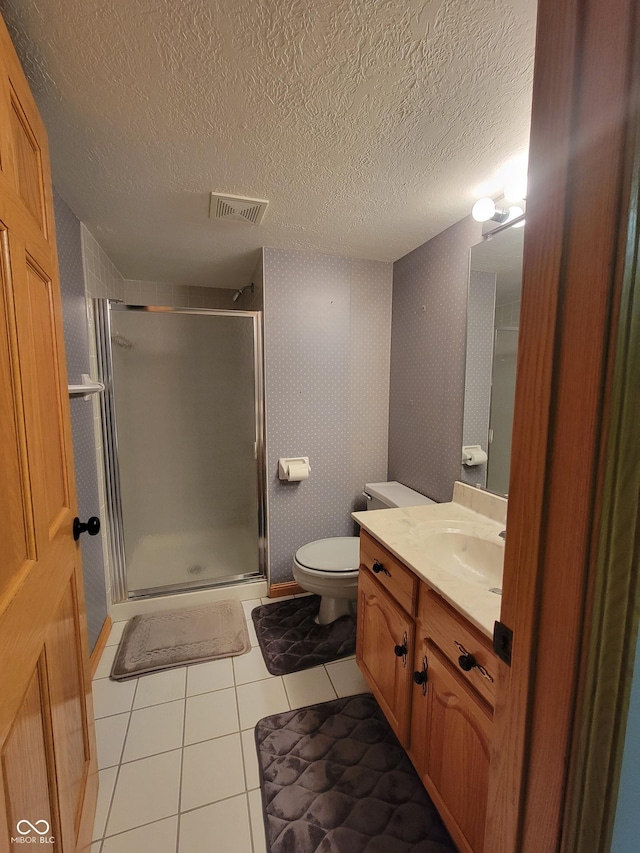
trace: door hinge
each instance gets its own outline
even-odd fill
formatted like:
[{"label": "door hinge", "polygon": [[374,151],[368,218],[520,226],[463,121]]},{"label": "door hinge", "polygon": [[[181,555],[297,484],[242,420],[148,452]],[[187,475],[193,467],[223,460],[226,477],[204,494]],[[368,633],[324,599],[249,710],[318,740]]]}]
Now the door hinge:
[{"label": "door hinge", "polygon": [[493,642],[493,649],[498,657],[509,666],[511,666],[512,649],[513,641],[513,631],[501,622],[497,620],[494,625]]}]

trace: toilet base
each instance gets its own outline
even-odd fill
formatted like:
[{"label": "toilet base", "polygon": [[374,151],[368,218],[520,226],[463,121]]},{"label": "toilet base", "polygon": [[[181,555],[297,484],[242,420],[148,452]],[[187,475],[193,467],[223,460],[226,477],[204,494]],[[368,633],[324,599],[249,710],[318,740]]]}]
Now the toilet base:
[{"label": "toilet base", "polygon": [[323,595],[321,599],[319,611],[315,619],[316,623],[320,625],[327,625],[331,623],[342,616],[355,614],[355,601],[347,598],[333,598]]}]

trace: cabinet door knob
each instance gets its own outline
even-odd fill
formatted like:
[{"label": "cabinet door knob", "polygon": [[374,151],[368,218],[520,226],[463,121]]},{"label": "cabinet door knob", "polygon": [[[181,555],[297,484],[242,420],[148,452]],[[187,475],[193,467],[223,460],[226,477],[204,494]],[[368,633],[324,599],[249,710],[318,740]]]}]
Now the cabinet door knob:
[{"label": "cabinet door knob", "polygon": [[426,655],[423,658],[423,663],[421,671],[415,671],[413,674],[413,678],[414,682],[418,685],[422,685],[422,692],[423,696],[426,696],[428,676],[427,674],[428,670],[428,663]]},{"label": "cabinet door knob", "polygon": [[87,522],[83,523],[78,517],[75,517],[73,523],[73,537],[76,542],[82,533],[87,532],[90,536],[94,536],[98,534],[100,530],[100,519],[94,516],[89,518]]},{"label": "cabinet door knob", "polygon": [[395,645],[394,650],[395,655],[403,660],[403,667],[406,667],[407,662],[408,644],[408,639],[407,632],[405,632],[403,638],[402,644]]},{"label": "cabinet door knob", "polygon": [[467,672],[478,666],[477,662],[474,656],[469,653],[461,655],[458,659],[458,663],[461,669]]},{"label": "cabinet door knob", "polygon": [[376,574],[382,573],[391,578],[391,573],[385,568],[383,564],[378,561],[375,561],[372,567],[373,572]]}]

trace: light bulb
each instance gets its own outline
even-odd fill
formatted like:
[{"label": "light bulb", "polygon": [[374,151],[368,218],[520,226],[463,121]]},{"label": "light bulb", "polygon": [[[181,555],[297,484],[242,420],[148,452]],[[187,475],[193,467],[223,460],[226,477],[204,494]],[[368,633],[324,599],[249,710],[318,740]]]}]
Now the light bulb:
[{"label": "light bulb", "polygon": [[473,205],[472,214],[473,219],[479,222],[485,222],[491,220],[497,210],[494,201],[490,198],[481,198]]},{"label": "light bulb", "polygon": [[516,219],[524,214],[524,210],[519,206],[511,206],[508,210],[508,214],[507,218],[504,222],[510,222]]}]

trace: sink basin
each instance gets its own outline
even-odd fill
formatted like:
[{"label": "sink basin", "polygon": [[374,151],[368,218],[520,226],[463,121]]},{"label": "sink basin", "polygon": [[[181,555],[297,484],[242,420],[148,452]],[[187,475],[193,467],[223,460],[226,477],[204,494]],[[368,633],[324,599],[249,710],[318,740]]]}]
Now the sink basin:
[{"label": "sink basin", "polygon": [[460,578],[486,588],[501,586],[503,573],[504,544],[466,531],[456,530],[435,531],[425,539],[425,546],[430,560],[442,570]]}]

